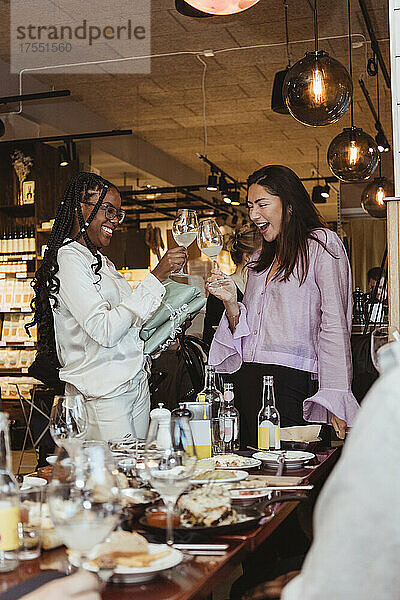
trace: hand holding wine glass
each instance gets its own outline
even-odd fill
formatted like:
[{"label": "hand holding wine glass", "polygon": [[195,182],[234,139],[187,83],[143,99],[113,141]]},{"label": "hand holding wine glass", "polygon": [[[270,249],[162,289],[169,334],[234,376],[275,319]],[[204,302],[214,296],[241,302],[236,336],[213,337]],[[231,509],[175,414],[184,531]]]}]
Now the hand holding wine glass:
[{"label": "hand holding wine glass", "polygon": [[[172,231],[175,242],[180,246],[187,248],[191,245],[196,238],[198,229],[198,220],[196,211],[189,209],[179,209],[177,215],[177,217],[173,224]],[[182,265],[180,270],[173,274],[176,276],[185,276]]]}]

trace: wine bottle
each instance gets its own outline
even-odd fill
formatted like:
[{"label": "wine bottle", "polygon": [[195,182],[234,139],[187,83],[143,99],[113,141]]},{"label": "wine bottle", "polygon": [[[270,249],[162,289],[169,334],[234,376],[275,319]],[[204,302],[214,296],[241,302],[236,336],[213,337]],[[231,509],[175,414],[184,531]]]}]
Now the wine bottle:
[{"label": "wine bottle", "polygon": [[210,402],[211,404],[212,446],[213,454],[217,454],[222,452],[222,442],[219,427],[219,417],[221,398],[221,392],[217,389],[215,381],[215,367],[211,365],[205,365],[205,380],[203,389],[197,394],[197,401],[202,402]]},{"label": "wine bottle", "polygon": [[273,376],[263,376],[263,387],[262,406],[260,411],[258,414],[258,448],[262,450],[276,449],[280,449],[280,416],[275,404],[275,400]]}]

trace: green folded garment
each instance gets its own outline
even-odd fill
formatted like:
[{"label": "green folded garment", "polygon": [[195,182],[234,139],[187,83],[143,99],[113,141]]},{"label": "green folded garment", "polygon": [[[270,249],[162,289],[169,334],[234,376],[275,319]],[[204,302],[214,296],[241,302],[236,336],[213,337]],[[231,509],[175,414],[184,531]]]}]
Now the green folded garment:
[{"label": "green folded garment", "polygon": [[140,334],[141,339],[145,341],[144,354],[151,354],[161,346],[169,339],[175,337],[175,331],[189,316],[193,316],[202,309],[206,302],[198,287],[178,283],[169,279],[162,284],[166,287],[166,292],[161,305],[154,314],[145,324],[142,328]]}]

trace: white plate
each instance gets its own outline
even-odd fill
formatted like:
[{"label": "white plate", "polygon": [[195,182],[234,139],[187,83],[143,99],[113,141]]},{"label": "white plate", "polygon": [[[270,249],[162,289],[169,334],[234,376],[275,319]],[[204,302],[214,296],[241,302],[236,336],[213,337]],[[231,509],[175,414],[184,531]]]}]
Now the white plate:
[{"label": "white plate", "polygon": [[233,489],[230,490],[230,495],[232,504],[240,504],[244,506],[249,506],[258,501],[268,496],[272,496],[272,491],[267,488],[260,489],[249,490]]},{"label": "white plate", "polygon": [[[111,580],[116,583],[120,582],[127,583],[140,583],[149,581],[162,571],[172,568],[181,563],[183,556],[182,552],[173,548],[169,548],[169,554],[156,560],[147,567],[137,568],[129,567],[118,565],[115,570]],[[154,554],[162,552],[168,549],[167,544],[159,544],[149,543],[148,548],[150,554]],[[77,553],[71,552],[69,556],[69,560],[73,566],[78,566]],[[84,563],[83,567],[88,570],[96,572],[96,567],[88,563]],[[96,547],[88,554],[89,558],[96,558]]]},{"label": "white plate", "polygon": [[233,483],[241,481],[248,477],[248,472],[241,470],[235,470],[235,476],[219,479],[200,479],[202,480],[192,479],[191,482],[193,484],[199,484],[216,483],[220,484],[229,483]]},{"label": "white plate", "polygon": [[[236,470],[249,469],[253,468],[258,467],[262,464],[260,460],[250,457],[244,457],[240,456],[241,461],[243,458],[243,463],[239,466],[222,466],[214,467],[218,470]],[[198,460],[197,463],[200,467],[207,467],[209,464],[211,469],[217,459],[218,461],[219,456],[216,456],[212,458],[207,458]]]},{"label": "white plate", "polygon": [[46,456],[46,461],[51,465],[55,465],[56,462],[58,457],[56,455]]},{"label": "white plate", "polygon": [[47,480],[43,478],[32,476],[24,476],[23,482],[21,488],[19,488],[23,491],[29,489],[27,488],[42,486],[46,486],[47,484]]},{"label": "white plate", "polygon": [[[315,457],[315,454],[309,452],[301,451],[290,450],[284,451],[285,463],[286,468],[296,468],[300,467],[307,462],[311,460]],[[258,452],[252,455],[253,457],[265,462],[270,466],[278,465],[277,461],[277,457],[281,454],[281,451],[266,451],[264,452]]]}]

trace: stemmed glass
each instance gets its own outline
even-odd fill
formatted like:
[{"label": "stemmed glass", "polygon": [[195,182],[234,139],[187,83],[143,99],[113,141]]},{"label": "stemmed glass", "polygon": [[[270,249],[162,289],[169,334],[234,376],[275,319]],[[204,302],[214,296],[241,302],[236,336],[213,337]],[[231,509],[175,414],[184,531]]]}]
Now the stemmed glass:
[{"label": "stemmed glass", "polygon": [[[225,281],[229,278],[219,270],[217,266],[217,258],[223,247],[223,235],[215,219],[211,218],[201,221],[197,237],[198,248],[209,258],[213,261],[212,273],[217,273],[218,271],[220,275],[225,275]],[[221,281],[208,283],[208,288],[215,288],[224,284],[223,280]]]},{"label": "stemmed glass", "polygon": [[173,543],[173,519],[174,511],[178,497],[182,494],[189,485],[197,461],[193,439],[188,417],[176,417],[172,415],[171,420],[155,419],[151,421],[146,442],[145,463],[146,474],[151,485],[161,496],[167,509],[167,525],[166,542],[171,547]]},{"label": "stemmed glass", "polygon": [[371,358],[374,366],[378,372],[380,372],[379,357],[379,349],[383,346],[389,343],[389,329],[387,325],[378,328],[373,331],[371,337]]},{"label": "stemmed glass", "polygon": [[50,416],[50,432],[56,445],[60,447],[64,447],[68,452],[72,453],[72,449],[85,437],[87,431],[88,421],[87,413],[83,396],[79,395],[55,395]]},{"label": "stemmed glass", "polygon": [[[179,246],[183,246],[187,248],[191,245],[196,238],[198,229],[198,220],[196,211],[191,209],[179,209],[172,227],[172,233],[175,241]],[[172,274],[176,276],[185,276],[185,274],[182,266],[179,271]]]},{"label": "stemmed glass", "polygon": [[47,489],[47,499],[51,516],[56,532],[69,550],[73,551],[80,569],[87,559],[88,554],[94,546],[104,541],[117,525],[119,519],[120,505],[119,491],[112,469],[112,459],[109,449],[105,444],[92,442],[75,449],[73,457],[67,455],[65,451],[60,451],[58,468],[55,468],[54,476]]}]

